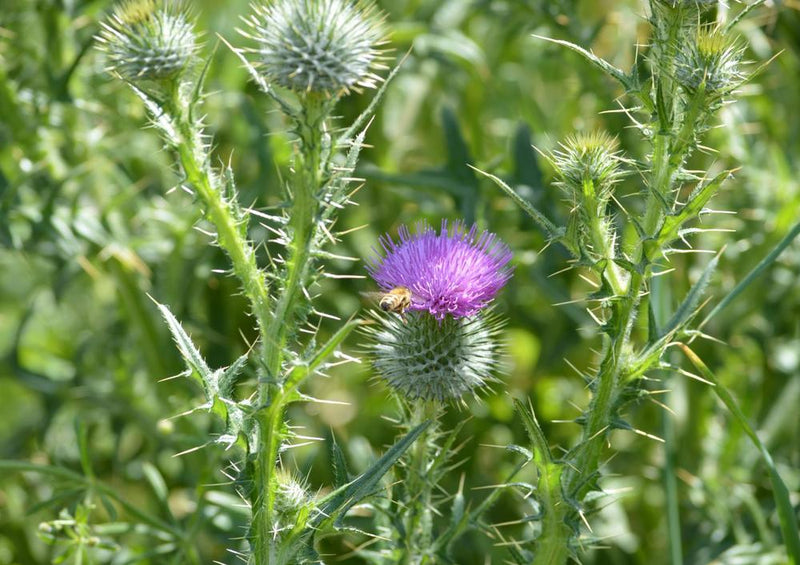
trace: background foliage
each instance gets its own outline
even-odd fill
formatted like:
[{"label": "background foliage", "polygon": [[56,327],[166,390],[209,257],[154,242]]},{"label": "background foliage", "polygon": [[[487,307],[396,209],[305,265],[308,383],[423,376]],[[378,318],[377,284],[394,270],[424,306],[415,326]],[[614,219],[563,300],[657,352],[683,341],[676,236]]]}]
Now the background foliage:
[{"label": "background foliage", "polygon": [[[67,477],[15,472],[0,476],[0,563],[47,563],[64,549],[43,543],[39,524],[57,519],[62,508],[105,543],[124,543],[128,552],[97,553],[124,563],[148,538],[125,524],[133,517],[112,504],[103,489],[192,534],[203,562],[230,561],[226,541],[241,534],[242,517],[223,481],[227,455],[216,447],[174,456],[206,442],[211,418],[167,418],[190,408],[200,393],[184,380],[159,381],[180,371],[180,360],[150,295],[169,306],[202,347],[211,366],[227,365],[244,352],[254,335],[235,282],[216,272],[228,265],[220,250],[210,247],[195,207],[146,122],[143,109],[130,92],[104,75],[102,57],[90,46],[109,1],[6,0],[0,15],[0,414],[0,458],[49,464],[101,481],[102,489]],[[602,128],[615,133],[629,157],[645,153],[615,102],[619,88],[572,52],[532,37],[532,33],[575,41],[623,68],[636,57],[631,45],[644,42],[643,4],[636,1],[384,0],[395,56],[412,50],[370,129],[359,172],[368,182],[339,220],[341,228],[366,226],[343,239],[341,254],[366,257],[380,234],[416,220],[464,217],[496,232],[515,250],[516,273],[497,305],[507,318],[508,370],[485,400],[448,412],[447,425],[463,422],[463,463],[446,486],[454,493],[463,472],[473,502],[485,496],[478,487],[499,483],[513,462],[499,446],[526,441],[511,398],[530,398],[550,440],[569,447],[579,428],[552,422],[574,418],[587,398],[582,382],[566,361],[581,369],[591,362],[580,341],[596,339],[587,313],[577,304],[558,306],[586,288],[574,272],[550,276],[564,267],[565,253],[555,247],[545,250],[542,235],[491,183],[474,175],[465,162],[504,177],[552,218],[568,213],[544,162],[529,145],[548,150],[570,133]],[[768,478],[753,448],[703,383],[673,377],[666,384],[672,417],[653,402],[639,406],[631,416],[639,428],[660,436],[665,416],[676,422],[671,450],[640,436],[618,433],[609,472],[620,475],[616,502],[603,509],[594,532],[606,543],[587,558],[598,563],[653,563],[667,552],[662,470],[670,452],[676,469],[686,563],[773,563],[770,552],[778,537]],[[723,110],[721,123],[705,141],[718,152],[694,155],[695,161],[742,168],[713,203],[736,214],[708,217],[706,225],[734,230],[703,235],[696,247],[726,248],[709,295],[721,296],[743,277],[797,221],[800,204],[800,12],[790,2],[765,5],[739,26],[753,62],[781,53],[744,91],[743,99]],[[725,343],[702,342],[694,348],[738,398],[770,449],[791,492],[800,491],[800,292],[800,246],[794,243],[765,275],[705,329]],[[262,207],[278,202],[278,181],[291,156],[284,124],[226,48],[214,49],[216,32],[235,42],[247,1],[196,1],[208,55],[213,57],[206,108],[219,159],[233,164],[243,205]],[[294,407],[290,417],[309,436],[338,440],[354,472],[360,470],[398,434],[390,419],[398,411],[382,383],[371,380],[369,368],[350,364],[310,383],[311,396],[350,403]],[[363,307],[358,292],[371,290],[368,280],[345,279],[326,282],[319,309],[347,318]],[[325,441],[293,449],[285,459],[317,486],[333,482]],[[505,551],[492,540],[469,535],[460,545],[462,563],[501,562]],[[677,302],[709,259],[694,253],[673,261],[683,283],[671,289]],[[525,501],[508,494],[491,510],[491,522],[511,522],[530,510]],[[345,124],[366,106],[369,97],[350,96],[339,108]],[[329,552],[345,557],[358,539],[329,540]],[[330,271],[363,276],[363,264],[341,263]],[[504,538],[527,535],[523,525],[498,527]],[[90,486],[94,508],[83,508]],[[348,350],[358,352],[358,338],[352,338]]]}]

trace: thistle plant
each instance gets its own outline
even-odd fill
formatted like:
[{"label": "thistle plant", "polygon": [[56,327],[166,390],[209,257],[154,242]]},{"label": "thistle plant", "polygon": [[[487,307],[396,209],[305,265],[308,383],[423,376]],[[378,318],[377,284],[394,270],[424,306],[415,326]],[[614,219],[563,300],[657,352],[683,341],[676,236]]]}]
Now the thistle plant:
[{"label": "thistle plant", "polygon": [[470,512],[466,512],[463,492],[453,496],[453,519],[447,528],[437,528],[433,521],[444,501],[436,492],[443,477],[453,468],[454,446],[458,430],[444,430],[438,422],[448,403],[464,403],[463,397],[470,393],[476,395],[486,388],[497,372],[501,346],[499,333],[503,323],[488,305],[511,276],[509,248],[491,232],[479,232],[475,225],[468,230],[459,221],[450,226],[443,220],[439,232],[424,223],[417,224],[415,234],[403,225],[399,230],[399,243],[386,234],[381,240],[381,249],[368,261],[367,270],[384,292],[401,287],[412,294],[406,313],[372,313],[375,324],[364,328],[369,340],[367,347],[375,372],[394,391],[400,406],[400,426],[409,429],[430,424],[396,471],[397,479],[384,506],[377,509],[383,518],[381,533],[394,542],[372,550],[367,554],[374,562],[409,564],[449,562],[453,542],[470,528],[481,527],[480,516],[496,498],[498,490]]},{"label": "thistle plant", "polygon": [[[602,471],[614,430],[640,431],[625,419],[627,406],[652,394],[646,381],[682,370],[671,363],[670,348],[700,335],[692,323],[702,305],[700,300],[718,261],[715,255],[683,300],[670,313],[655,277],[669,275],[675,255],[695,251],[687,240],[706,230],[697,226],[697,219],[711,213],[706,205],[733,171],[712,174],[688,169],[688,159],[701,148],[702,134],[712,126],[717,110],[734,99],[738,88],[746,79],[741,48],[733,37],[732,24],[707,26],[705,11],[715,2],[650,0],[651,42],[645,54],[645,64],[626,73],[581,47],[565,41],[549,40],[575,51],[621,84],[631,105],[625,109],[650,152],[640,161],[618,152],[614,139],[606,133],[573,135],[546,157],[571,208],[566,226],[557,226],[496,176],[488,175],[542,227],[550,241],[562,243],[572,256],[570,268],[579,269],[596,285],[596,291],[584,298],[604,340],[596,367],[583,375],[591,395],[590,403],[575,421],[582,429],[579,441],[562,455],[555,457],[531,407],[518,406],[530,438],[537,474],[535,536],[511,550],[516,563],[555,564],[578,558],[581,550],[592,544],[590,516],[603,496]],[[628,173],[641,182],[637,202],[627,199],[624,208],[614,196],[619,182]]]},{"label": "thistle plant", "polygon": [[[226,431],[214,441],[239,450],[230,474],[252,514],[245,547],[233,548],[253,564],[320,562],[313,543],[319,536],[339,526],[346,510],[372,492],[391,465],[428,425],[424,424],[412,429],[365,473],[338,486],[324,497],[316,497],[281,462],[281,454],[290,448],[294,437],[285,416],[288,404],[307,399],[299,390],[304,380],[323,370],[325,360],[358,323],[352,320],[342,325],[326,343],[318,344],[314,335],[305,338],[312,317],[319,315],[311,302],[317,278],[324,275],[320,261],[329,255],[322,247],[336,239],[336,212],[351,200],[353,173],[365,135],[364,127],[383,89],[365,114],[345,130],[334,130],[331,113],[340,97],[360,87],[376,87],[380,81],[382,31],[379,16],[371,4],[346,0],[286,0],[254,5],[242,35],[251,44],[235,51],[254,80],[285,114],[296,141],[292,169],[283,188],[285,200],[278,215],[243,208],[238,201],[231,167],[215,166],[212,147],[199,116],[205,71],[199,69],[198,45],[192,19],[183,3],[151,0],[128,0],[119,6],[98,38],[107,54],[109,71],[123,79],[144,102],[152,121],[168,148],[173,152],[199,206],[215,229],[214,241],[230,259],[231,272],[239,281],[258,332],[258,344],[226,368],[211,368],[166,305],[158,305],[188,366],[184,374],[199,382],[207,401],[194,410],[208,410],[225,420]],[[251,214],[268,225],[282,251],[278,256],[251,238],[248,228]],[[239,397],[234,392],[246,369],[258,378],[252,394]]]}]

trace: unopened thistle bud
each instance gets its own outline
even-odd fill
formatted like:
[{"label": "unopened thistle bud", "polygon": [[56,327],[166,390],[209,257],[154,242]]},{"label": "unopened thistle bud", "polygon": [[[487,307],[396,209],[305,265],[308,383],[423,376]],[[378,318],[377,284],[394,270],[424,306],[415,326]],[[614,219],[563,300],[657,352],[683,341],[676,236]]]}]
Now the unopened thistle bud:
[{"label": "unopened thistle bud", "polygon": [[615,184],[619,182],[626,172],[621,169],[622,158],[616,150],[618,141],[604,132],[574,135],[560,144],[560,148],[552,152],[550,159],[559,178],[558,184],[573,197],[576,204],[586,204],[590,201],[602,206],[608,202]]},{"label": "unopened thistle bud", "polygon": [[276,0],[253,5],[253,14],[246,20],[251,30],[241,33],[257,43],[257,47],[250,50],[258,56],[256,66],[268,81],[299,93],[315,93],[327,96],[337,96],[359,87],[373,88],[382,79],[373,72],[380,66],[380,47],[383,37],[380,18],[372,3],[353,0]]},{"label": "unopened thistle bud", "polygon": [[126,0],[118,5],[108,22],[104,22],[98,38],[101,47],[107,54],[108,69],[133,82],[144,80],[158,81],[177,77],[194,62],[198,47],[192,19],[188,14],[184,2],[177,0]]},{"label": "unopened thistle bud", "polygon": [[398,314],[375,314],[378,324],[367,329],[372,341],[368,346],[376,372],[398,393],[409,399],[445,401],[458,399],[465,393],[483,388],[489,382],[498,362],[498,336],[500,324],[498,318],[484,309],[510,277],[511,251],[493,233],[478,233],[476,226],[467,231],[461,223],[455,223],[450,230],[444,221],[439,232],[424,224],[419,224],[415,234],[401,226],[399,243],[387,236],[381,239],[383,254],[379,254],[368,263],[368,271],[384,291],[391,292],[400,289],[408,293],[408,300]]},{"label": "unopened thistle bud", "polygon": [[744,78],[741,68],[743,50],[719,29],[705,26],[699,29],[693,40],[685,43],[676,55],[676,80],[689,94],[694,95],[700,92],[712,98],[721,98],[740,85]]}]

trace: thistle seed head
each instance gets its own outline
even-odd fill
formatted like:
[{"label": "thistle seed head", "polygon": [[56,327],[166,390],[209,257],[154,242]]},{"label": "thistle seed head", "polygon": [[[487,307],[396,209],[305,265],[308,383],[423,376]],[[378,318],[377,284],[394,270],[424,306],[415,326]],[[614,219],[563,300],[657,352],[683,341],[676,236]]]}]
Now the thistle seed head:
[{"label": "thistle seed head", "polygon": [[179,0],[125,0],[118,5],[107,22],[103,23],[98,39],[101,49],[106,52],[109,70],[132,82],[143,80],[153,80],[157,81],[175,78],[194,62],[198,46],[192,20],[183,2]]},{"label": "thistle seed head", "polygon": [[249,32],[240,32],[257,43],[257,47],[250,50],[258,56],[256,66],[268,81],[302,94],[315,93],[327,96],[337,96],[359,87],[374,88],[381,78],[373,72],[380,67],[380,47],[384,36],[381,19],[372,2],[357,0],[272,0],[265,3],[254,4],[251,16],[245,20],[250,27]]},{"label": "thistle seed head", "polygon": [[395,392],[409,400],[427,400],[443,402],[458,399],[468,392],[475,392],[487,386],[497,368],[500,351],[498,336],[501,326],[499,319],[493,314],[485,310],[471,317],[437,319],[425,312],[411,312],[404,320],[396,315],[372,312],[378,324],[364,327],[370,339],[367,347],[375,371]]},{"label": "thistle seed head", "polygon": [[719,28],[704,26],[697,31],[694,40],[684,43],[676,56],[676,80],[687,92],[693,95],[701,91],[713,98],[723,97],[741,84],[745,77],[741,69],[743,49],[727,36]]}]

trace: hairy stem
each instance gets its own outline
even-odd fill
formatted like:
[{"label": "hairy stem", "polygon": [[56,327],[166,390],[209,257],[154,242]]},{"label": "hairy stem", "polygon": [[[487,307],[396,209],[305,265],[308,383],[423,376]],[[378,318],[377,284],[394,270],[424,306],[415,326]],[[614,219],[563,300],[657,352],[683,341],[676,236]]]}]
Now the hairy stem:
[{"label": "hairy stem", "polygon": [[311,100],[304,108],[299,124],[300,147],[291,189],[292,193],[289,227],[291,236],[287,266],[282,287],[263,337],[263,368],[266,374],[259,380],[259,441],[256,466],[253,529],[256,547],[255,556],[258,565],[282,562],[275,552],[275,544],[268,541],[274,538],[275,520],[275,498],[278,486],[276,476],[280,449],[285,437],[284,412],[295,386],[286,386],[283,368],[288,340],[300,322],[296,314],[300,297],[308,285],[312,244],[316,226],[315,222],[318,208],[317,192],[320,188],[323,154],[322,138],[325,132],[325,119],[328,109],[327,102]]},{"label": "hairy stem", "polygon": [[[408,495],[407,506],[404,518],[405,537],[402,541],[401,555],[397,565],[420,565],[427,562],[428,549],[432,547],[432,519],[431,500],[433,483],[428,476],[428,469],[435,454],[432,453],[433,437],[436,433],[436,425],[428,427],[416,441],[406,468],[405,490]],[[412,429],[425,422],[431,421],[436,422],[438,418],[439,405],[434,402],[417,401],[413,406],[409,426]]]},{"label": "hairy stem", "polygon": [[216,228],[218,244],[230,257],[233,267],[233,272],[242,283],[245,294],[248,298],[260,332],[263,337],[270,320],[270,304],[268,291],[263,274],[257,265],[255,249],[245,237],[235,213],[236,203],[227,200],[221,189],[221,182],[210,166],[209,159],[197,127],[189,122],[185,113],[179,112],[177,118],[177,126],[180,140],[175,146],[187,178],[205,205],[208,217]]}]

